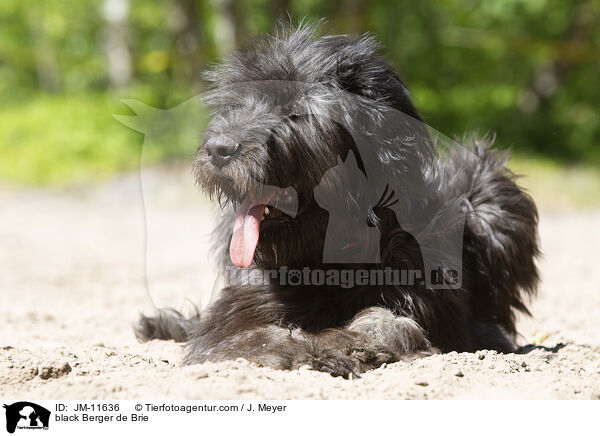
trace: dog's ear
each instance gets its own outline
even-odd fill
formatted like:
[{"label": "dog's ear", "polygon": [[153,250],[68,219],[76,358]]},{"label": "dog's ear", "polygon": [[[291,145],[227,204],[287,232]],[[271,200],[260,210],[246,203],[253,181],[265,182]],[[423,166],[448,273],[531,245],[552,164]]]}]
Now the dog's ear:
[{"label": "dog's ear", "polygon": [[377,54],[380,46],[371,36],[366,36],[359,39],[346,42],[339,52],[336,71],[336,79],[340,87],[347,92],[353,93],[377,103],[383,103],[416,119],[422,121],[410,98],[410,92],[395,70]]}]

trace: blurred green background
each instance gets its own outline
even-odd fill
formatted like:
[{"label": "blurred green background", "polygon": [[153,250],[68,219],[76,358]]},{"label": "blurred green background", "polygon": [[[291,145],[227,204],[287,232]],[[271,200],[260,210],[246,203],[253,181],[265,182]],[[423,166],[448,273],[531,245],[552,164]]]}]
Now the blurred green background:
[{"label": "blurred green background", "polygon": [[[551,197],[563,195],[583,204],[595,202],[600,196],[600,2],[596,0],[338,0],[326,1],[304,0],[1,0],[0,5],[0,180],[9,183],[60,186],[93,182],[139,166],[142,135],[118,123],[111,114],[132,114],[119,100],[130,97],[159,108],[170,108],[203,91],[199,74],[206,64],[251,41],[258,34],[271,31],[277,18],[291,14],[293,18],[327,19],[323,32],[357,35],[369,30],[385,45],[384,53],[411,87],[416,104],[429,125],[449,136],[462,135],[463,131],[496,132],[499,145],[515,150],[514,169],[531,174],[531,188]],[[172,157],[167,153],[156,160]]]}]

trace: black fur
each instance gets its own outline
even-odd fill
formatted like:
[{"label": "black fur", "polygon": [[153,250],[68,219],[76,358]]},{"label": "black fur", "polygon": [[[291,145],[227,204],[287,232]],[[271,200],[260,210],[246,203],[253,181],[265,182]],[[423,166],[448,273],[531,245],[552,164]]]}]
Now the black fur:
[{"label": "black fur", "polygon": [[[342,287],[336,286],[282,286],[276,281],[260,286],[232,283],[223,289],[219,299],[194,318],[185,319],[175,312],[163,311],[153,318],[142,317],[136,333],[142,341],[155,338],[187,341],[186,364],[242,357],[259,364],[287,370],[304,366],[347,377],[398,359],[435,352],[493,349],[506,353],[515,350],[515,311],[527,312],[525,298],[535,292],[538,276],[534,258],[538,255],[536,206],[516,184],[514,175],[505,166],[508,155],[491,149],[493,139],[465,137],[463,145],[442,158],[432,146],[433,142],[420,122],[411,123],[413,131],[393,142],[380,121],[394,110],[421,122],[404,83],[388,63],[377,55],[379,47],[370,36],[351,41],[338,37],[315,37],[315,27],[303,26],[266,38],[254,46],[235,54],[206,75],[212,86],[206,101],[216,107],[204,141],[223,135],[241,145],[229,163],[221,168],[213,164],[204,146],[199,147],[195,169],[199,186],[222,203],[224,213],[216,229],[216,248],[225,266],[231,266],[228,255],[235,212],[255,182],[297,190],[299,203],[298,216],[262,226],[253,268],[297,267],[355,269],[366,266],[353,264],[323,264],[322,256],[328,216],[311,195],[327,171],[353,152],[362,171],[377,167],[397,186],[411,189],[395,189],[399,208],[373,207],[368,220],[381,231],[381,267],[423,269],[423,249],[429,242],[427,231],[438,236],[451,224],[452,211],[466,211],[462,256],[462,286],[458,289],[429,289],[422,284]],[[273,96],[286,94],[289,84],[309,84],[301,98],[278,101]],[[249,83],[266,83],[270,91],[261,94]],[[362,134],[369,147],[357,150],[356,138]],[[343,195],[336,186],[329,186],[331,195]],[[407,138],[421,138],[418,147]],[[419,216],[433,217],[422,224]],[[411,217],[416,226],[405,226]]]}]

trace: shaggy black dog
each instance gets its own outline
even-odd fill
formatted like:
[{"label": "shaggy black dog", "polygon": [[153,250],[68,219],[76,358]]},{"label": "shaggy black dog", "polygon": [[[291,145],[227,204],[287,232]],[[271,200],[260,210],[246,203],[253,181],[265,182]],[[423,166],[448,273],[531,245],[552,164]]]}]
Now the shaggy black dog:
[{"label": "shaggy black dog", "polygon": [[[438,352],[492,349],[508,353],[515,348],[515,311],[527,312],[525,301],[537,288],[537,211],[532,199],[517,186],[514,175],[504,166],[509,157],[492,149],[490,138],[465,138],[461,147],[434,135],[424,124],[398,74],[378,55],[379,45],[370,37],[351,40],[333,36],[317,37],[313,26],[283,31],[233,55],[206,75],[212,87],[205,101],[215,109],[196,158],[195,171],[199,185],[222,205],[223,215],[216,229],[216,248],[226,271],[250,271],[244,280],[230,278],[217,300],[201,313],[187,319],[170,309],[142,319],[136,329],[137,338],[187,341],[186,364],[242,357],[262,365],[289,370],[303,366],[346,377],[404,358]],[[263,276],[263,280],[248,280],[252,274]]]}]

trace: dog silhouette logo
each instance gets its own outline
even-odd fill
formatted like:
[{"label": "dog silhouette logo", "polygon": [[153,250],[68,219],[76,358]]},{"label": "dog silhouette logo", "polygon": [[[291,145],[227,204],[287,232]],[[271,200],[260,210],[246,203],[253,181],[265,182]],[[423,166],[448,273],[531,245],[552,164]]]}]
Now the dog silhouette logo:
[{"label": "dog silhouette logo", "polygon": [[[371,207],[375,206],[382,193],[377,187],[370,185],[366,177],[359,168],[354,154],[350,152],[344,162],[338,155],[338,165],[328,170],[314,190],[314,197],[319,206],[328,211],[329,219],[323,253],[323,262],[328,263],[378,263],[380,259],[380,231],[370,221]],[[338,186],[339,190],[330,189],[330,186]]]},{"label": "dog silhouette logo", "polygon": [[16,429],[48,429],[51,412],[42,406],[30,402],[22,401],[7,405],[2,405],[6,410],[6,428],[9,433],[14,433]]}]

